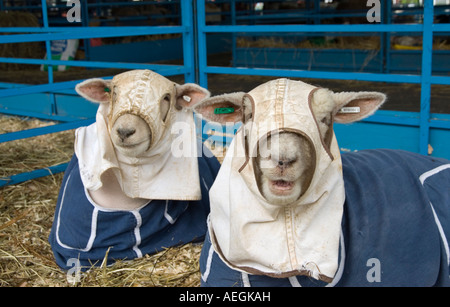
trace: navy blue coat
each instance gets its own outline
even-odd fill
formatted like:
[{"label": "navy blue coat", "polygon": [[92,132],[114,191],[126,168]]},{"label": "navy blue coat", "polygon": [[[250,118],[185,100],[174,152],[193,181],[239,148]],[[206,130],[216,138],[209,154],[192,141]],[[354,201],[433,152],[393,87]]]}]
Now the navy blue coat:
[{"label": "navy blue coat", "polygon": [[154,200],[143,207],[130,211],[121,211],[104,209],[94,206],[86,196],[80,175],[77,156],[73,156],[65,172],[57,203],[53,225],[49,238],[56,262],[62,269],[69,270],[74,266],[74,260],[78,259],[83,271],[94,265],[100,266],[109,248],[107,260],[108,265],[118,260],[129,260],[158,252],[166,248],[192,242],[200,242],[204,240],[207,229],[206,220],[210,210],[208,192],[214,181],[220,167],[218,160],[209,152],[198,159],[202,199],[199,201]]},{"label": "navy blue coat", "polygon": [[[339,267],[331,286],[450,286],[449,269],[450,207],[450,161],[402,151],[386,150],[368,150],[355,153],[342,154],[344,180],[346,193],[340,245]],[[202,286],[324,286],[328,284],[305,276],[299,276],[282,279],[246,274],[229,268],[219,257],[212,247],[208,233],[200,258],[200,267],[202,275]]]}]

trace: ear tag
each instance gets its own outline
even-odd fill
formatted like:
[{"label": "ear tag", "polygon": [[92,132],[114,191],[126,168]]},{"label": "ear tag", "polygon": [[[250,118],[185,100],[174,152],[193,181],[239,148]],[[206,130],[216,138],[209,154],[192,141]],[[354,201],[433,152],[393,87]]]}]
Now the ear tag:
[{"label": "ear tag", "polygon": [[360,107],[344,107],[340,109],[338,113],[360,113]]},{"label": "ear tag", "polygon": [[231,107],[228,107],[224,108],[215,108],[214,113],[215,114],[227,114],[234,113],[235,109]]},{"label": "ear tag", "polygon": [[110,92],[111,91],[110,88],[106,87],[104,89],[105,92]]},{"label": "ear tag", "polygon": [[183,98],[185,101],[190,102],[191,101],[191,97],[190,97],[186,95],[184,95]]}]

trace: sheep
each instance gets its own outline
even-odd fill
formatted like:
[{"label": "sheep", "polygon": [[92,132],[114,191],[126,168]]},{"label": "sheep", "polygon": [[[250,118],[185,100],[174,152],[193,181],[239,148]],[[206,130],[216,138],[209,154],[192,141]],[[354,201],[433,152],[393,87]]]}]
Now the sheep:
[{"label": "sheep", "polygon": [[[366,150],[341,155],[333,129],[333,122],[351,123],[370,116],[385,102],[386,95],[376,92],[334,92],[298,81],[278,79],[260,85],[248,93],[232,93],[206,99],[194,107],[194,111],[202,115],[206,120],[215,121],[221,124],[243,122],[229,147],[217,177],[210,191],[211,212],[208,218],[208,231],[200,257],[201,286],[411,286],[450,285],[448,237],[450,233],[450,161],[397,150],[382,149]],[[217,108],[231,108],[235,111],[222,116],[213,113]]]},{"label": "sheep", "polygon": [[[179,85],[150,70],[132,70],[117,75],[111,80],[92,78],[77,84],[76,89],[78,94],[90,101],[99,104],[95,124],[78,128],[75,133],[74,154],[65,172],[56,206],[55,216],[49,239],[57,264],[65,270],[71,269],[75,262],[82,269],[101,264],[106,258],[108,266],[118,259],[132,259],[160,251],[165,248],[195,241],[202,241],[206,232],[206,218],[209,212],[208,191],[221,165],[211,154],[197,155],[202,144],[196,142],[192,105],[209,96],[210,92],[195,84]],[[193,143],[192,155],[177,156],[172,154],[171,144],[175,139],[187,146]],[[179,135],[170,128],[182,121],[186,130]]]}]

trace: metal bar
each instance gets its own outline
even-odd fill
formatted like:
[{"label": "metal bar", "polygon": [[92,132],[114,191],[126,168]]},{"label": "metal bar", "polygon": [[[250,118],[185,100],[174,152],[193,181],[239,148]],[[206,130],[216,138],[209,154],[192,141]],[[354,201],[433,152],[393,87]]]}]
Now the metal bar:
[{"label": "metal bar", "polygon": [[[381,72],[388,73],[390,72],[390,60],[391,38],[391,33],[387,32],[382,34],[381,41],[382,39],[382,44],[381,49],[383,53],[383,61],[381,64],[383,67]],[[383,13],[384,18],[383,18],[386,24],[391,24],[392,20],[392,3],[391,1],[387,1]]]},{"label": "metal bar", "polygon": [[[236,56],[237,40],[236,33],[232,32],[234,33],[231,33],[232,37],[232,65],[234,68],[236,61]],[[231,25],[236,25],[236,0],[232,0],[230,6],[231,4],[230,12],[231,10]]]},{"label": "metal bar", "polygon": [[265,32],[421,32],[423,29],[423,25],[419,24],[397,24],[393,25],[381,24],[375,24],[365,25],[358,24],[358,26],[352,25],[256,25],[214,26],[209,26],[203,27],[203,31],[207,33],[217,33],[240,32],[248,32],[252,33]]},{"label": "metal bar", "polygon": [[449,32],[450,30],[450,24],[432,24],[432,26],[431,27],[433,32]]},{"label": "metal bar", "polygon": [[402,112],[400,111],[396,112],[390,111],[380,110],[373,115],[361,121],[363,122],[372,123],[379,123],[386,124],[386,123],[394,125],[404,126],[419,127],[420,123],[419,117],[419,113],[415,112]]},{"label": "metal bar", "polygon": [[58,90],[70,88],[74,88],[81,80],[76,81],[69,81],[50,84],[33,85],[31,86],[22,87],[19,89],[15,88],[7,89],[0,90],[0,97],[5,97],[21,95],[37,93],[46,92],[50,92]]},{"label": "metal bar", "polygon": [[198,59],[199,81],[199,85],[207,88],[207,78],[206,69],[208,68],[207,63],[207,56],[206,33],[206,29],[209,27],[206,27],[205,14],[205,1],[199,0],[197,2],[197,15],[198,37],[198,42],[197,40],[198,48]]},{"label": "metal bar", "polygon": [[95,38],[99,37],[104,38],[109,37],[132,36],[162,34],[173,34],[182,33],[189,30],[182,26],[169,26],[147,27],[142,27],[139,26],[135,27],[106,27],[98,28],[100,27],[90,28],[76,28],[72,30],[58,32],[54,32],[31,34],[25,34],[3,35],[0,38],[0,43],[19,43],[52,40],[74,39]]},{"label": "metal bar", "polygon": [[72,61],[64,60],[50,60],[42,59],[20,58],[8,58],[0,57],[0,62],[7,63],[33,64],[38,65],[44,64],[53,65],[62,65],[82,67],[110,68],[142,69],[146,68],[153,70],[157,70],[163,73],[175,72],[179,74],[184,73],[185,67],[180,65],[160,64],[131,63],[119,62],[109,62],[93,61],[71,60]]},{"label": "metal bar", "polygon": [[336,72],[318,71],[294,70],[259,68],[241,68],[210,66],[208,66],[202,69],[204,73],[226,74],[247,75],[278,76],[289,77],[300,77],[309,78],[330,79],[354,80],[367,81],[392,82],[399,83],[421,83],[421,77],[417,75],[387,74],[365,73]]},{"label": "metal bar", "polygon": [[[364,120],[361,122],[376,123],[386,123],[394,125],[407,126],[416,127],[420,127],[420,112],[414,112],[391,111],[380,110],[375,114]],[[450,117],[445,114],[430,114],[429,127],[431,128],[450,129]]]},{"label": "metal bar", "polygon": [[22,173],[6,177],[0,178],[0,187],[8,185],[12,185],[27,181],[33,179],[55,174],[62,172],[64,172],[67,167],[68,163],[64,163],[52,166],[42,169],[40,169],[29,172]]},{"label": "metal bar", "polygon": [[[81,80],[71,81],[61,82],[49,84],[34,85],[22,87],[20,89],[14,88],[0,90],[0,97],[7,97],[14,96],[37,93],[45,92],[49,92],[51,93],[60,90],[67,89],[71,89],[75,87]],[[139,64],[129,64],[125,63],[121,65],[115,65],[106,63],[105,65],[99,65],[99,67],[124,68],[136,69],[140,68],[141,69],[145,68],[153,70],[166,76],[175,75],[181,74],[185,72],[185,68],[182,66],[177,66],[167,65],[173,67],[165,67],[161,68],[161,66],[165,66],[165,65]],[[38,61],[43,61],[43,63],[47,63],[52,64],[54,63],[59,64],[67,62],[71,64],[72,61],[63,61],[35,60]],[[94,65],[93,67],[98,67]]]},{"label": "metal bar", "polygon": [[429,124],[430,128],[436,128],[450,130],[450,120],[430,120]]},{"label": "metal bar", "polygon": [[[82,6],[81,17],[81,24],[84,28],[89,26],[89,10],[87,0],[81,0],[83,1],[81,5]],[[91,46],[90,39],[83,39],[83,43],[85,55],[85,60],[90,60],[91,56]],[[97,8],[97,11],[99,11],[99,8]],[[101,14],[97,15],[100,16],[100,15]]]},{"label": "metal bar", "polygon": [[74,129],[83,126],[87,126],[95,122],[95,119],[85,119],[87,120],[76,121],[60,124],[30,129],[15,132],[0,134],[0,143],[2,143],[27,138],[53,133]]},{"label": "metal bar", "polygon": [[20,110],[12,109],[14,110],[8,109],[1,109],[0,107],[0,113],[15,116],[20,116],[36,118],[46,120],[58,121],[65,122],[69,122],[77,120],[81,119],[80,118],[72,117],[73,118],[66,116],[62,115],[62,116],[58,115],[46,114],[41,112],[37,112]]},{"label": "metal bar", "polygon": [[93,27],[79,27],[50,27],[46,28],[40,27],[0,27],[0,33],[64,33],[68,32],[75,33],[82,33],[87,31],[91,31],[95,33],[106,33],[112,31],[116,33],[120,33],[129,32],[125,34],[131,35],[135,34],[131,32],[137,31],[139,34],[136,35],[153,34],[167,34],[167,31],[171,31],[170,33],[174,33],[173,31],[177,31],[175,33],[179,33],[183,32],[182,26],[159,26],[155,27],[145,26],[127,26],[115,27],[111,26]]},{"label": "metal bar", "polygon": [[[41,0],[42,13],[43,23],[43,27],[44,29],[48,29],[49,25],[48,18],[47,5],[46,0]],[[54,82],[53,67],[53,65],[47,65],[48,84],[52,84]],[[46,56],[48,60],[52,60],[51,41],[46,39],[45,43],[46,51]],[[51,108],[51,113],[56,115],[57,113],[57,108],[56,101],[55,97],[53,93],[50,94]]]},{"label": "metal bar", "polygon": [[172,1],[148,1],[130,2],[126,1],[116,2],[96,3],[92,3],[88,4],[88,7],[93,7],[112,6],[122,6],[143,5],[156,4],[163,5],[167,5],[179,3],[184,1],[178,0],[174,0]]},{"label": "metal bar", "polygon": [[194,45],[193,13],[192,6],[192,0],[186,0],[181,2],[181,21],[184,28],[187,29],[182,35],[183,45],[183,61],[185,69],[185,82],[195,82],[195,68]]},{"label": "metal bar", "polygon": [[193,27],[194,48],[194,65],[195,79],[195,83],[199,84],[199,68],[198,70],[199,64],[199,58],[198,43],[197,45],[198,39],[199,31],[197,15],[198,15],[197,8],[197,0],[193,0],[192,5],[192,10],[193,16],[195,16],[193,19]]},{"label": "metal bar", "polygon": [[450,77],[440,76],[431,76],[431,83],[433,84],[450,85]]},{"label": "metal bar", "polygon": [[432,64],[432,42],[433,36],[432,27],[434,15],[433,14],[433,5],[432,1],[425,1],[424,4],[423,36],[422,49],[421,95],[420,104],[420,122],[419,145],[419,152],[424,155],[428,154],[429,137],[430,129],[429,121],[430,117],[430,108],[431,86]]}]

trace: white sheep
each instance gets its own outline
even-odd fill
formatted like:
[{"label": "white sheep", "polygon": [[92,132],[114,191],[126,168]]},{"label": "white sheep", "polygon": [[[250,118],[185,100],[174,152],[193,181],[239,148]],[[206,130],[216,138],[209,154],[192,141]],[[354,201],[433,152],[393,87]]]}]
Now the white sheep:
[{"label": "white sheep", "polygon": [[[279,79],[264,83],[248,93],[235,93],[206,99],[194,108],[206,118],[221,123],[242,121],[242,125],[230,146],[215,182],[210,191],[211,211],[208,223],[209,228],[200,259],[203,286],[297,286],[301,285],[374,286],[450,285],[448,237],[450,233],[450,161],[396,150],[366,150],[341,156],[333,129],[333,122],[350,123],[364,118],[374,113],[385,100],[385,95],[377,92],[350,92],[336,93],[298,81]],[[216,107],[235,109],[222,118],[213,112]]]},{"label": "white sheep", "polygon": [[[75,153],[65,172],[56,208],[55,217],[49,240],[58,265],[65,269],[70,269],[74,262],[69,260],[77,259],[84,268],[94,265],[100,265],[106,256],[108,265],[117,259],[131,259],[159,251],[163,248],[203,239],[206,232],[206,217],[209,212],[208,190],[217,174],[219,163],[212,155],[196,156],[197,145],[192,106],[210,95],[208,91],[195,84],[179,85],[150,70],[133,70],[116,75],[112,80],[90,79],[77,85],[76,90],[82,97],[99,104],[95,123],[87,127],[76,129]],[[192,156],[174,156],[171,151],[171,143],[180,137],[183,144],[193,144]],[[186,130],[180,135],[174,134],[170,127],[182,121]]]}]

